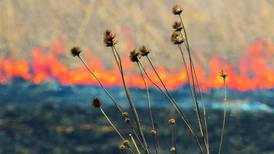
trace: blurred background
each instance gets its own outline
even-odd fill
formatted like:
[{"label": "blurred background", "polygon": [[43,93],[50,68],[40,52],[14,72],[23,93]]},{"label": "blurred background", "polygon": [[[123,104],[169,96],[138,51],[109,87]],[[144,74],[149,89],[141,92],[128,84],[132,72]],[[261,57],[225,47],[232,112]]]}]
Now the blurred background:
[{"label": "blurred background", "polygon": [[[175,98],[186,111],[190,118],[194,115],[185,74],[179,52],[176,47],[170,41],[173,22],[180,20],[170,11],[174,4],[180,4],[183,8],[183,17],[200,81],[201,86],[204,92],[209,113],[209,128],[211,132],[212,152],[215,152],[218,143],[222,117],[223,85],[219,73],[223,67],[228,73],[228,92],[230,115],[224,143],[223,153],[274,153],[274,128],[271,124],[273,120],[274,104],[274,32],[273,28],[274,0],[240,0],[201,0],[141,1],[115,0],[109,1],[81,0],[77,1],[69,0],[54,1],[30,0],[0,0],[0,101],[1,105],[0,114],[0,153],[8,154],[15,153],[119,153],[117,142],[119,138],[112,131],[99,112],[89,107],[90,100],[94,97],[99,95],[106,104],[106,109],[118,126],[122,126],[117,113],[113,110],[109,100],[101,89],[97,87],[97,83],[82,66],[77,58],[72,57],[69,50],[74,46],[80,46],[83,50],[83,56],[102,81],[126,109],[127,105],[126,98],[121,85],[121,80],[110,49],[106,48],[103,43],[103,33],[107,28],[115,32],[119,40],[118,49],[122,57],[125,68],[127,82],[142,117],[147,117],[145,92],[144,87],[135,65],[128,58],[130,50],[146,44],[152,50],[151,57],[162,77]],[[150,83],[152,97],[152,103],[159,121],[165,119],[169,107],[168,103]],[[193,153],[198,151],[182,123],[177,137],[179,149]],[[165,125],[159,125],[159,130],[165,140],[161,145],[163,154],[168,152],[170,135]],[[149,122],[144,120],[145,125],[149,126]],[[145,63],[150,73],[151,68]],[[149,129],[145,132],[149,135]]]}]

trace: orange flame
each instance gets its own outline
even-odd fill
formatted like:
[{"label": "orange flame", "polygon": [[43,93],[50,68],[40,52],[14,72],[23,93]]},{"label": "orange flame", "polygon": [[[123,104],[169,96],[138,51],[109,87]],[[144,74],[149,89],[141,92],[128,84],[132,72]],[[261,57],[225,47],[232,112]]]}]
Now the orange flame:
[{"label": "orange flame", "polygon": [[[219,88],[223,86],[222,79],[219,75],[219,71],[223,68],[228,73],[227,84],[229,88],[235,89],[243,91],[258,89],[270,89],[274,87],[274,74],[273,63],[274,45],[266,41],[260,40],[250,45],[245,51],[242,59],[240,59],[239,63],[233,65],[217,57],[212,57],[209,61],[209,67],[208,71],[198,65],[195,66],[199,81],[200,84],[203,89],[214,88]],[[10,58],[0,59],[0,83],[5,84],[15,77],[19,77],[26,80],[30,80],[35,84],[39,84],[43,82],[47,82],[54,78],[62,85],[96,85],[97,83],[95,79],[82,67],[72,69],[58,60],[64,50],[62,39],[58,39],[50,48],[44,49],[34,48],[32,52],[32,60],[29,62],[24,59],[14,60],[16,59]],[[91,54],[93,52],[85,52],[85,58],[88,59],[89,65],[104,84],[106,86],[118,86],[122,85],[117,66],[110,70],[105,69],[102,61]],[[175,71],[170,71],[162,66],[157,66],[157,70],[169,89],[174,89],[187,83],[186,71],[182,70]],[[143,87],[143,82],[138,73],[132,73],[132,68],[136,66],[127,59],[124,59],[123,62],[126,74],[127,83],[131,87]],[[155,81],[159,83],[156,77],[151,69],[147,69],[148,72]],[[133,46],[127,43],[126,48]],[[150,87],[154,86],[150,83],[148,83]],[[42,53],[48,53],[46,55]]]}]

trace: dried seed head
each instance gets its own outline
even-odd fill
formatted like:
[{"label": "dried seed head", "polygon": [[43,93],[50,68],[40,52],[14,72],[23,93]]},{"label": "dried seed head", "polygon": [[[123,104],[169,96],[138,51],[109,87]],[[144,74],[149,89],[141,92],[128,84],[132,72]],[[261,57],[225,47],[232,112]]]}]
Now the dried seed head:
[{"label": "dried seed head", "polygon": [[123,118],[128,118],[129,117],[128,112],[123,112],[122,115]]},{"label": "dried seed head", "polygon": [[184,42],[184,36],[180,33],[182,32],[176,31],[174,31],[171,36],[171,41],[175,44],[180,44]]},{"label": "dried seed head", "polygon": [[183,28],[183,26],[181,22],[179,21],[175,21],[172,26],[175,31],[181,31]]},{"label": "dried seed head", "polygon": [[147,48],[147,47],[143,45],[143,47],[142,45],[139,49],[141,57],[142,56],[147,56],[150,52],[151,50]]},{"label": "dried seed head", "polygon": [[222,69],[220,73],[220,75],[224,80],[227,76],[227,72],[226,72]]},{"label": "dried seed head", "polygon": [[121,151],[124,151],[126,149],[125,145],[121,144],[119,148],[120,148]]},{"label": "dried seed head", "polygon": [[174,146],[170,148],[170,152],[173,153],[177,152],[176,151],[176,148]]},{"label": "dried seed head", "polygon": [[127,123],[131,122],[130,121],[130,119],[128,118],[124,118],[124,121]]},{"label": "dried seed head", "polygon": [[115,34],[113,34],[110,30],[106,30],[104,34],[104,42],[107,47],[111,47],[115,45],[116,43],[117,45],[117,42]]},{"label": "dried seed head", "polygon": [[122,115],[123,120],[127,123],[129,123],[129,121],[130,121],[128,112],[123,112]]},{"label": "dried seed head", "polygon": [[138,53],[137,49],[133,49],[130,53],[130,57],[129,55],[131,61],[134,62],[138,62],[139,52]]},{"label": "dried seed head", "polygon": [[75,56],[79,56],[81,52],[81,49],[78,47],[74,47],[70,50],[71,52],[71,53],[75,58]]},{"label": "dried seed head", "polygon": [[92,106],[95,108],[100,108],[102,105],[100,100],[98,99],[100,98],[94,98],[92,102]]},{"label": "dried seed head", "polygon": [[151,134],[154,136],[156,136],[157,132],[158,131],[154,128],[152,129],[151,130]]},{"label": "dried seed head", "polygon": [[122,144],[126,147],[129,147],[130,146],[130,142],[128,140],[124,140]]},{"label": "dried seed head", "polygon": [[176,15],[180,15],[181,14],[183,10],[181,6],[177,5],[174,5],[172,9],[173,14]]},{"label": "dried seed head", "polygon": [[169,125],[174,125],[176,123],[175,119],[172,118],[168,120]]}]

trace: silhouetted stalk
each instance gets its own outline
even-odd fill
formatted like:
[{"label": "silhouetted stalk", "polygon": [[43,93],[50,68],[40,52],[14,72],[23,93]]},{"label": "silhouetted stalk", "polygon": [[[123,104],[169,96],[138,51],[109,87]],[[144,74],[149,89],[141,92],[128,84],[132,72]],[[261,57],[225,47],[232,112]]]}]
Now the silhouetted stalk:
[{"label": "silhouetted stalk", "polygon": [[[76,56],[80,59],[82,63],[88,71],[96,80],[99,84],[100,86],[108,96],[111,100],[115,107],[117,108],[121,115],[123,114],[123,110],[122,109],[114,98],[110,93],[104,86],[100,80],[87,64],[83,58],[79,55]],[[142,147],[145,149],[144,146],[136,132],[130,121],[126,122],[126,123],[131,131],[135,136]]]},{"label": "silhouetted stalk", "polygon": [[[183,22],[181,14],[177,15],[179,16],[182,26],[182,27],[184,34],[186,42],[185,40],[185,46],[187,49],[190,64],[191,76],[193,84],[193,89],[194,95],[197,101],[197,97],[195,87],[195,81],[196,81],[199,92],[200,95],[202,100],[203,116],[204,127],[203,125],[200,126],[203,126],[203,129],[200,129],[204,140],[207,154],[209,154],[209,143],[208,139],[207,122],[207,118],[205,104],[203,97],[201,93],[197,77],[194,65],[193,64],[191,56],[189,43],[187,35],[185,25],[184,27],[184,22]],[[195,79],[194,81],[193,74],[195,75]],[[198,101],[197,103],[196,101],[197,105],[198,105]],[[199,114],[200,116],[200,111]],[[199,109],[199,106],[198,107]]]},{"label": "silhouetted stalk", "polygon": [[147,83],[142,72],[141,68],[139,63],[137,62],[138,67],[140,74],[141,77],[145,86],[147,95],[148,108],[149,114],[151,125],[151,131],[155,131],[155,134],[152,133],[154,132],[151,132],[153,137],[154,146],[156,154],[158,154],[158,150],[159,144],[158,146],[157,132],[156,130],[154,121],[153,116],[151,105],[150,96],[149,87],[148,89]]},{"label": "silhouetted stalk", "polygon": [[[109,118],[105,112],[104,111],[102,107],[99,108],[104,117],[106,118],[108,122],[115,131],[119,136],[123,142],[124,140],[125,142],[125,139],[120,132]],[[133,153],[132,149],[130,148],[132,147],[128,147],[131,152]]]},{"label": "silhouetted stalk", "polygon": [[[178,47],[180,51],[183,61],[184,66],[186,71],[187,77],[190,87],[190,91],[193,101],[195,108],[196,115],[197,117],[200,130],[202,136],[204,135],[203,132],[202,124],[201,119],[200,111],[197,100],[195,96],[195,92],[193,91],[195,86],[194,83],[192,84],[191,85],[191,80],[190,79],[188,70],[184,55],[184,54],[180,45],[178,45]],[[192,81],[193,82],[193,79]]]},{"label": "silhouetted stalk", "polygon": [[[227,108],[227,93],[226,82],[225,77],[227,76],[223,74],[222,78],[223,76],[224,91],[224,105],[223,120],[221,134],[219,146],[218,154],[221,154],[222,142],[223,144],[224,131],[226,122]],[[223,70],[222,73],[224,73]]]},{"label": "silhouetted stalk", "polygon": [[169,118],[169,126],[171,133],[171,145],[170,152],[176,154],[177,153],[176,146],[176,124],[175,119],[171,118],[170,120]]},{"label": "silhouetted stalk", "polygon": [[141,62],[140,60],[139,63],[142,69],[146,76],[154,86],[158,88],[161,93],[168,99],[172,106],[176,111],[179,115],[180,117],[186,125],[188,129],[193,137],[198,146],[199,146],[201,153],[203,153],[203,149],[196,134],[195,133],[193,128],[188,120],[187,120],[185,115],[178,106],[174,99],[169,95],[162,90],[150,77],[147,73],[142,63]]},{"label": "silhouetted stalk", "polygon": [[133,113],[137,128],[138,131],[142,139],[145,149],[145,151],[147,154],[150,153],[148,147],[144,134],[142,128],[140,121],[139,116],[133,103],[130,96],[125,80],[124,75],[121,59],[118,52],[117,51],[115,47],[116,46],[112,46],[111,48],[114,55],[115,60],[117,65],[119,68],[123,84],[124,89],[128,100],[128,102]]}]

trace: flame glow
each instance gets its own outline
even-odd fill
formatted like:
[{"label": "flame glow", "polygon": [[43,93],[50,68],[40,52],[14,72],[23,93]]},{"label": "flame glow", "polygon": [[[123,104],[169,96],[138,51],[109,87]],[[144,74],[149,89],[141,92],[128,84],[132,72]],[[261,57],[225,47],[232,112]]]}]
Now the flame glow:
[{"label": "flame glow", "polygon": [[[242,91],[258,89],[270,89],[274,87],[274,71],[273,67],[274,45],[266,41],[261,40],[250,45],[245,51],[242,57],[238,63],[233,65],[217,57],[213,57],[209,60],[209,64],[207,69],[197,65],[195,66],[199,81],[200,84],[203,89],[214,88],[219,88],[223,86],[222,80],[219,75],[221,68],[225,69],[229,76],[227,82],[228,87]],[[32,60],[28,61],[24,59],[19,59],[8,58],[0,59],[0,84],[5,84],[15,77],[19,77],[27,80],[31,80],[34,84],[38,84],[49,81],[54,78],[62,85],[96,85],[97,83],[95,79],[82,67],[74,68],[73,69],[60,62],[59,57],[63,54],[64,48],[63,42],[61,40],[57,40],[50,48],[46,49],[33,48],[32,53]],[[91,52],[85,52],[84,57],[88,61],[90,66],[106,87],[122,85],[120,77],[117,67],[113,67],[110,71],[104,68],[103,63],[100,59],[92,57]],[[162,66],[157,66],[158,71],[168,88],[173,89],[178,87],[187,83],[187,78],[184,70],[170,71]],[[139,73],[126,73],[127,84],[131,87],[143,87],[143,82],[138,74]],[[124,58],[123,62],[125,71],[128,72],[136,65]],[[148,73],[151,74],[154,81],[158,81],[152,70],[148,68]],[[153,86],[150,82],[148,86],[153,87]],[[75,61],[75,63],[80,63],[80,61]]]}]

